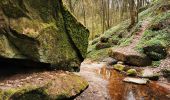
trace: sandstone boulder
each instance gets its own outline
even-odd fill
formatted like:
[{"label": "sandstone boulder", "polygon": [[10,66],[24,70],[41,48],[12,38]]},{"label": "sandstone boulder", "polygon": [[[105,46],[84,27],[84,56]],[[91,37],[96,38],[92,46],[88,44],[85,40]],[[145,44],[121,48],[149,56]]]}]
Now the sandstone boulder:
[{"label": "sandstone boulder", "polygon": [[75,18],[63,5],[62,0],[0,0],[0,9],[2,20],[4,24],[1,25],[0,32],[0,58],[8,58],[27,59],[38,62],[49,63],[53,68],[57,68],[68,70],[72,70],[79,67],[81,62],[83,61],[86,56],[88,41],[89,32],[82,24],[78,22]]}]

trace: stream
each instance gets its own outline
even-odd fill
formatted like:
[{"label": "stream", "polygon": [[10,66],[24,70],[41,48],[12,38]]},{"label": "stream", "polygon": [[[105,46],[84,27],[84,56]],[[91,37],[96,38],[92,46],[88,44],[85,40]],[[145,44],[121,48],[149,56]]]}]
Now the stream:
[{"label": "stream", "polygon": [[105,66],[107,65],[103,63],[95,63],[87,60],[81,64],[81,70],[78,74],[86,79],[89,83],[89,86],[81,95],[74,99],[77,100],[170,100],[170,84],[168,83],[154,82],[152,81],[150,82],[146,85],[139,85],[130,83],[126,83],[121,80],[123,80],[125,76],[114,70],[109,66]]}]

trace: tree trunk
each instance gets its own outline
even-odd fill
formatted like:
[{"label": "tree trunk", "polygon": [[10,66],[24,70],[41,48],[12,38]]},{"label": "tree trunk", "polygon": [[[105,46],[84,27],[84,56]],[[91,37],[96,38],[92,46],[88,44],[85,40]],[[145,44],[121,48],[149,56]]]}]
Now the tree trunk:
[{"label": "tree trunk", "polygon": [[86,13],[85,9],[84,0],[82,0],[82,8],[83,14],[84,24],[86,27]]},{"label": "tree trunk", "polygon": [[131,19],[131,23],[129,27],[130,28],[134,27],[133,26],[136,22],[136,17],[137,15],[135,9],[135,1],[133,0],[128,0],[129,4],[130,15]]}]

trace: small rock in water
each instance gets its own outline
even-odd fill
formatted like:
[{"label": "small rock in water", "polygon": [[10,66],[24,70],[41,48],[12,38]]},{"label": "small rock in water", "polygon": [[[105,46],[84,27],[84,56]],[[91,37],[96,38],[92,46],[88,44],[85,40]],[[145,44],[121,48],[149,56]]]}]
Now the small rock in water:
[{"label": "small rock in water", "polygon": [[148,80],[148,79],[135,78],[126,77],[123,81],[125,82],[139,84],[143,85],[147,84]]},{"label": "small rock in water", "polygon": [[0,83],[0,86],[4,86],[5,84],[4,83]]},{"label": "small rock in water", "polygon": [[118,71],[123,71],[125,67],[124,65],[120,64],[116,64],[115,66],[114,64],[114,69]]},{"label": "small rock in water", "polygon": [[169,94],[167,95],[165,96],[169,98],[170,98],[170,94]]},{"label": "small rock in water", "polygon": [[117,60],[114,59],[110,57],[106,58],[102,61],[104,62],[108,65],[113,65],[117,63]]},{"label": "small rock in water", "polygon": [[137,75],[137,71],[134,69],[130,69],[127,71],[127,75],[132,76],[133,76]]},{"label": "small rock in water", "polygon": [[159,78],[159,74],[153,72],[152,69],[146,69],[144,70],[143,71],[141,77],[144,78],[149,78],[151,80],[158,80]]},{"label": "small rock in water", "polygon": [[116,63],[118,64],[125,64],[121,61],[120,61],[118,62]]}]

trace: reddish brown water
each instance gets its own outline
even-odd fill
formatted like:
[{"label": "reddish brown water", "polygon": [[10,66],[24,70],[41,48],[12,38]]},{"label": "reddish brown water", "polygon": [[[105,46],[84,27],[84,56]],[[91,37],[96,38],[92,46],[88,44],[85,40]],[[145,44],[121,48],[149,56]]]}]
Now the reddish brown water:
[{"label": "reddish brown water", "polygon": [[90,87],[75,100],[170,100],[170,98],[168,98],[170,95],[170,84],[166,83],[167,84],[155,82],[150,82],[149,84],[145,85],[138,85],[130,83],[126,83],[122,81],[124,77],[123,75],[116,71],[111,68],[105,68],[107,67],[103,64],[97,64],[84,63],[83,65],[82,63],[80,75],[87,79],[89,82]]},{"label": "reddish brown water", "polygon": [[[104,70],[100,72],[102,72],[106,70],[110,70],[109,71],[110,76],[108,80],[109,82],[108,87],[109,93],[112,99],[115,100],[170,100],[170,98],[166,97],[169,95],[170,91],[167,89],[159,85],[157,84],[159,83],[153,82],[148,83],[150,84],[144,85],[140,85],[129,83],[127,83],[123,82],[124,75],[123,77],[123,75],[119,73],[114,70],[110,69],[103,68],[100,70]],[[105,77],[105,74],[101,74],[104,75]],[[106,76],[108,76],[107,74]],[[162,82],[161,84],[163,84]]]}]

